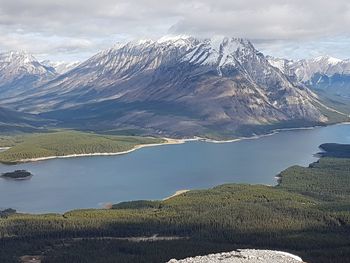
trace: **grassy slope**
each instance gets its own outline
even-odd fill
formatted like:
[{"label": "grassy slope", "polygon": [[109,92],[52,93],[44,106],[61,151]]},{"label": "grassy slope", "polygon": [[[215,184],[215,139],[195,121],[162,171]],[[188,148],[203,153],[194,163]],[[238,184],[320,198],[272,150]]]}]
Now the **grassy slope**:
[{"label": "grassy slope", "polygon": [[[14,214],[0,220],[0,262],[6,262],[26,253],[45,254],[47,262],[163,262],[173,257],[179,258],[194,255],[247,247],[277,249],[293,252],[301,256],[308,262],[348,262],[350,255],[350,159],[324,158],[307,168],[296,166],[289,168],[281,173],[281,181],[278,187],[231,184],[219,186],[212,189],[191,191],[176,197],[163,201],[140,201],[115,204],[112,210],[78,210],[69,212],[63,215],[30,215]],[[185,236],[190,239],[178,241],[167,241],[151,243],[132,243],[124,241],[95,239],[91,240],[73,240],[72,237],[135,236],[155,234]]]},{"label": "grassy slope", "polygon": [[14,137],[15,138],[7,137],[0,138],[0,143],[5,146],[10,145],[14,145],[10,149],[0,153],[0,162],[15,162],[24,159],[52,156],[61,156],[73,154],[81,154],[105,152],[119,152],[129,150],[138,145],[164,142],[163,139],[129,136],[98,135],[96,134],[71,131],[64,131],[62,132],[45,133]]}]

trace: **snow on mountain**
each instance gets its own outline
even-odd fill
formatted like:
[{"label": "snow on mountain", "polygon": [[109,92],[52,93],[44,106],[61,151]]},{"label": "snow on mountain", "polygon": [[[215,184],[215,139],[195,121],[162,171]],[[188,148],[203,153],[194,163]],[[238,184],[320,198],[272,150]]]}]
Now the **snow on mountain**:
[{"label": "snow on mountain", "polygon": [[13,96],[33,87],[36,86],[45,81],[53,78],[56,76],[56,72],[51,68],[44,65],[37,61],[37,59],[30,54],[24,51],[10,51],[12,52],[0,53],[0,97]]},{"label": "snow on mountain", "polygon": [[335,97],[341,98],[350,98],[350,59],[343,60],[327,56],[322,56],[312,59],[306,59],[295,61],[270,57],[268,58],[271,65],[281,70],[284,74],[288,75],[291,80],[304,83],[316,91],[321,92],[323,96],[329,97],[334,101]]},{"label": "snow on mountain", "polygon": [[297,78],[297,80],[303,82],[310,82],[315,74],[319,74],[324,75],[330,77],[336,74],[346,75],[350,75],[350,60],[343,60],[328,56],[321,56],[311,59],[304,59],[295,61],[291,60],[282,59],[278,58],[268,57],[270,64],[278,68],[283,72],[290,75],[294,73]]},{"label": "snow on mountain", "polygon": [[188,136],[209,133],[213,127],[223,133],[238,131],[241,127],[302,120],[311,123],[327,122],[327,117],[317,108],[318,102],[316,95],[303,85],[294,82],[282,72],[271,65],[265,56],[254,48],[250,41],[238,38],[222,38],[202,39],[186,36],[156,40],[140,40],[114,46],[97,54],[68,72],[59,76],[34,92],[28,92],[18,104],[20,109],[35,112],[52,112],[49,117],[59,118],[66,123],[78,126],[82,123],[92,129],[99,128],[133,128],[145,130],[149,133],[160,133],[177,136]]},{"label": "snow on mountain", "polygon": [[63,74],[71,70],[79,65],[81,63],[78,61],[69,62],[61,61],[57,61],[43,60],[45,61],[41,61],[41,64],[45,65],[45,66],[54,68],[55,71],[59,74]]},{"label": "snow on mountain", "polygon": [[20,74],[29,74],[47,76],[55,76],[54,72],[37,61],[35,57],[28,53],[24,51],[13,51],[9,52],[0,54],[0,69],[2,73],[0,77],[2,80],[8,77],[16,77]]}]

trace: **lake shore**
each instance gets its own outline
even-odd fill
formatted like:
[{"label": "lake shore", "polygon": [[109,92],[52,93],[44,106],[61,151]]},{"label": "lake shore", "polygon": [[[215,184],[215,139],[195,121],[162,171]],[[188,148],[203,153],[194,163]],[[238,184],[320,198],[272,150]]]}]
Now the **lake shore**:
[{"label": "lake shore", "polygon": [[167,141],[163,143],[146,144],[138,145],[129,150],[118,152],[104,152],[96,153],[76,154],[71,154],[59,156],[50,156],[34,158],[24,159],[18,160],[14,163],[18,163],[35,162],[49,160],[54,159],[73,158],[84,157],[105,156],[110,156],[127,154],[135,151],[142,148],[160,146],[164,145],[181,144],[186,142],[186,140],[176,139],[166,138],[162,138]]},{"label": "lake shore", "polygon": [[224,140],[218,140],[200,137],[195,137],[191,139],[184,139],[183,138],[184,142],[191,141],[201,141],[211,143],[229,143],[236,142],[244,140],[250,140],[257,139],[265,137],[270,136],[286,131],[305,130],[311,130],[317,128],[325,127],[328,126],[349,125],[350,125],[350,122],[340,122],[342,123],[337,123],[329,125],[319,125],[302,127],[292,128],[285,128],[275,129],[270,132],[265,134],[255,135],[248,137],[239,137],[234,139]]},{"label": "lake shore", "polygon": [[[13,162],[13,164],[42,161],[54,159],[71,158],[85,157],[104,156],[110,156],[121,155],[131,153],[139,149],[147,147],[151,147],[167,145],[182,144],[188,142],[198,141],[212,143],[231,143],[240,141],[245,140],[252,140],[274,135],[284,131],[303,130],[309,130],[317,128],[324,127],[324,126],[318,125],[317,126],[290,128],[276,129],[267,134],[255,135],[248,137],[239,137],[234,139],[224,140],[218,140],[200,137],[196,136],[192,138],[185,138],[181,139],[162,137],[165,141],[164,143],[160,143],[148,144],[137,145],[129,150],[118,152],[103,152],[80,154],[71,154],[55,156],[50,156],[34,158],[23,159]],[[329,125],[325,126],[341,125],[350,125],[350,122],[345,122]],[[3,151],[9,149],[10,147],[1,148]]]},{"label": "lake shore", "polygon": [[[236,183],[269,185],[271,189],[276,183],[274,176],[279,174],[284,168],[296,165],[303,167],[318,160],[312,155],[318,151],[318,146],[325,142],[350,143],[349,131],[350,125],[336,125],[332,127],[326,127],[310,130],[281,133],[261,140],[248,140],[237,143],[218,144],[199,142],[186,143],[160,148],[151,148],[142,150],[133,154],[117,157],[82,158],[53,160],[46,162],[36,162],[20,164],[14,169],[24,169],[32,171],[35,175],[31,183],[21,189],[26,197],[25,202],[15,194],[18,187],[23,187],[13,183],[9,183],[4,180],[0,180],[0,195],[3,200],[9,200],[5,203],[4,208],[10,207],[22,212],[42,213],[51,212],[61,213],[78,208],[86,209],[91,208],[109,208],[107,202],[121,202],[127,200],[161,200],[172,195],[178,190],[189,189],[206,189],[218,185],[232,182]],[[59,204],[53,208],[51,200],[38,200],[41,205],[33,205],[33,200],[36,200],[36,191],[40,191],[54,200]],[[74,200],[78,193],[84,197],[89,192],[87,199]],[[4,172],[10,168],[0,164],[0,169]],[[55,195],[66,194],[56,201]],[[258,160],[251,166],[250,159]],[[149,143],[165,142],[160,140]],[[269,144],[273,146],[267,152]],[[80,182],[89,182],[84,185]],[[189,195],[185,193],[180,197]],[[67,166],[73,169],[65,169]],[[221,172],[216,174],[216,170]]]}]

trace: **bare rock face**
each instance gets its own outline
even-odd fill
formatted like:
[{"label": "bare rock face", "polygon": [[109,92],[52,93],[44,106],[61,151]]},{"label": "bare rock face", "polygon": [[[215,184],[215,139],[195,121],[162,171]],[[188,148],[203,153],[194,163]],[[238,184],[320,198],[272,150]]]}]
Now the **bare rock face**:
[{"label": "bare rock face", "polygon": [[301,258],[297,256],[285,252],[265,250],[241,249],[243,250],[239,250],[230,252],[214,254],[210,254],[205,256],[200,256],[179,260],[173,259],[167,262],[169,263],[273,263],[298,263],[303,262]]}]

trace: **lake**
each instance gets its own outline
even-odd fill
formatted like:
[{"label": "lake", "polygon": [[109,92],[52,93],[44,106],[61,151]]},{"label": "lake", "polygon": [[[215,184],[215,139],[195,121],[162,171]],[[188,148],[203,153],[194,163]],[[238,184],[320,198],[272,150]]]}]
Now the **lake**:
[{"label": "lake", "polygon": [[206,188],[225,183],[242,183],[276,185],[275,177],[279,172],[288,167],[296,164],[305,166],[316,160],[313,154],[319,151],[318,146],[326,142],[350,143],[350,125],[342,124],[311,129],[284,131],[276,134],[255,139],[249,139],[228,143],[214,143],[193,141],[177,145],[167,145],[155,147],[146,147],[129,154],[113,156],[103,156],[57,159],[11,166],[0,164],[0,173],[20,169],[26,169],[35,175],[29,180],[15,181],[0,178],[0,209],[13,208],[21,212],[41,213],[46,212],[62,212],[79,208],[100,208],[107,203],[116,203],[121,201],[143,199],[162,199],[173,194],[176,190]]}]

